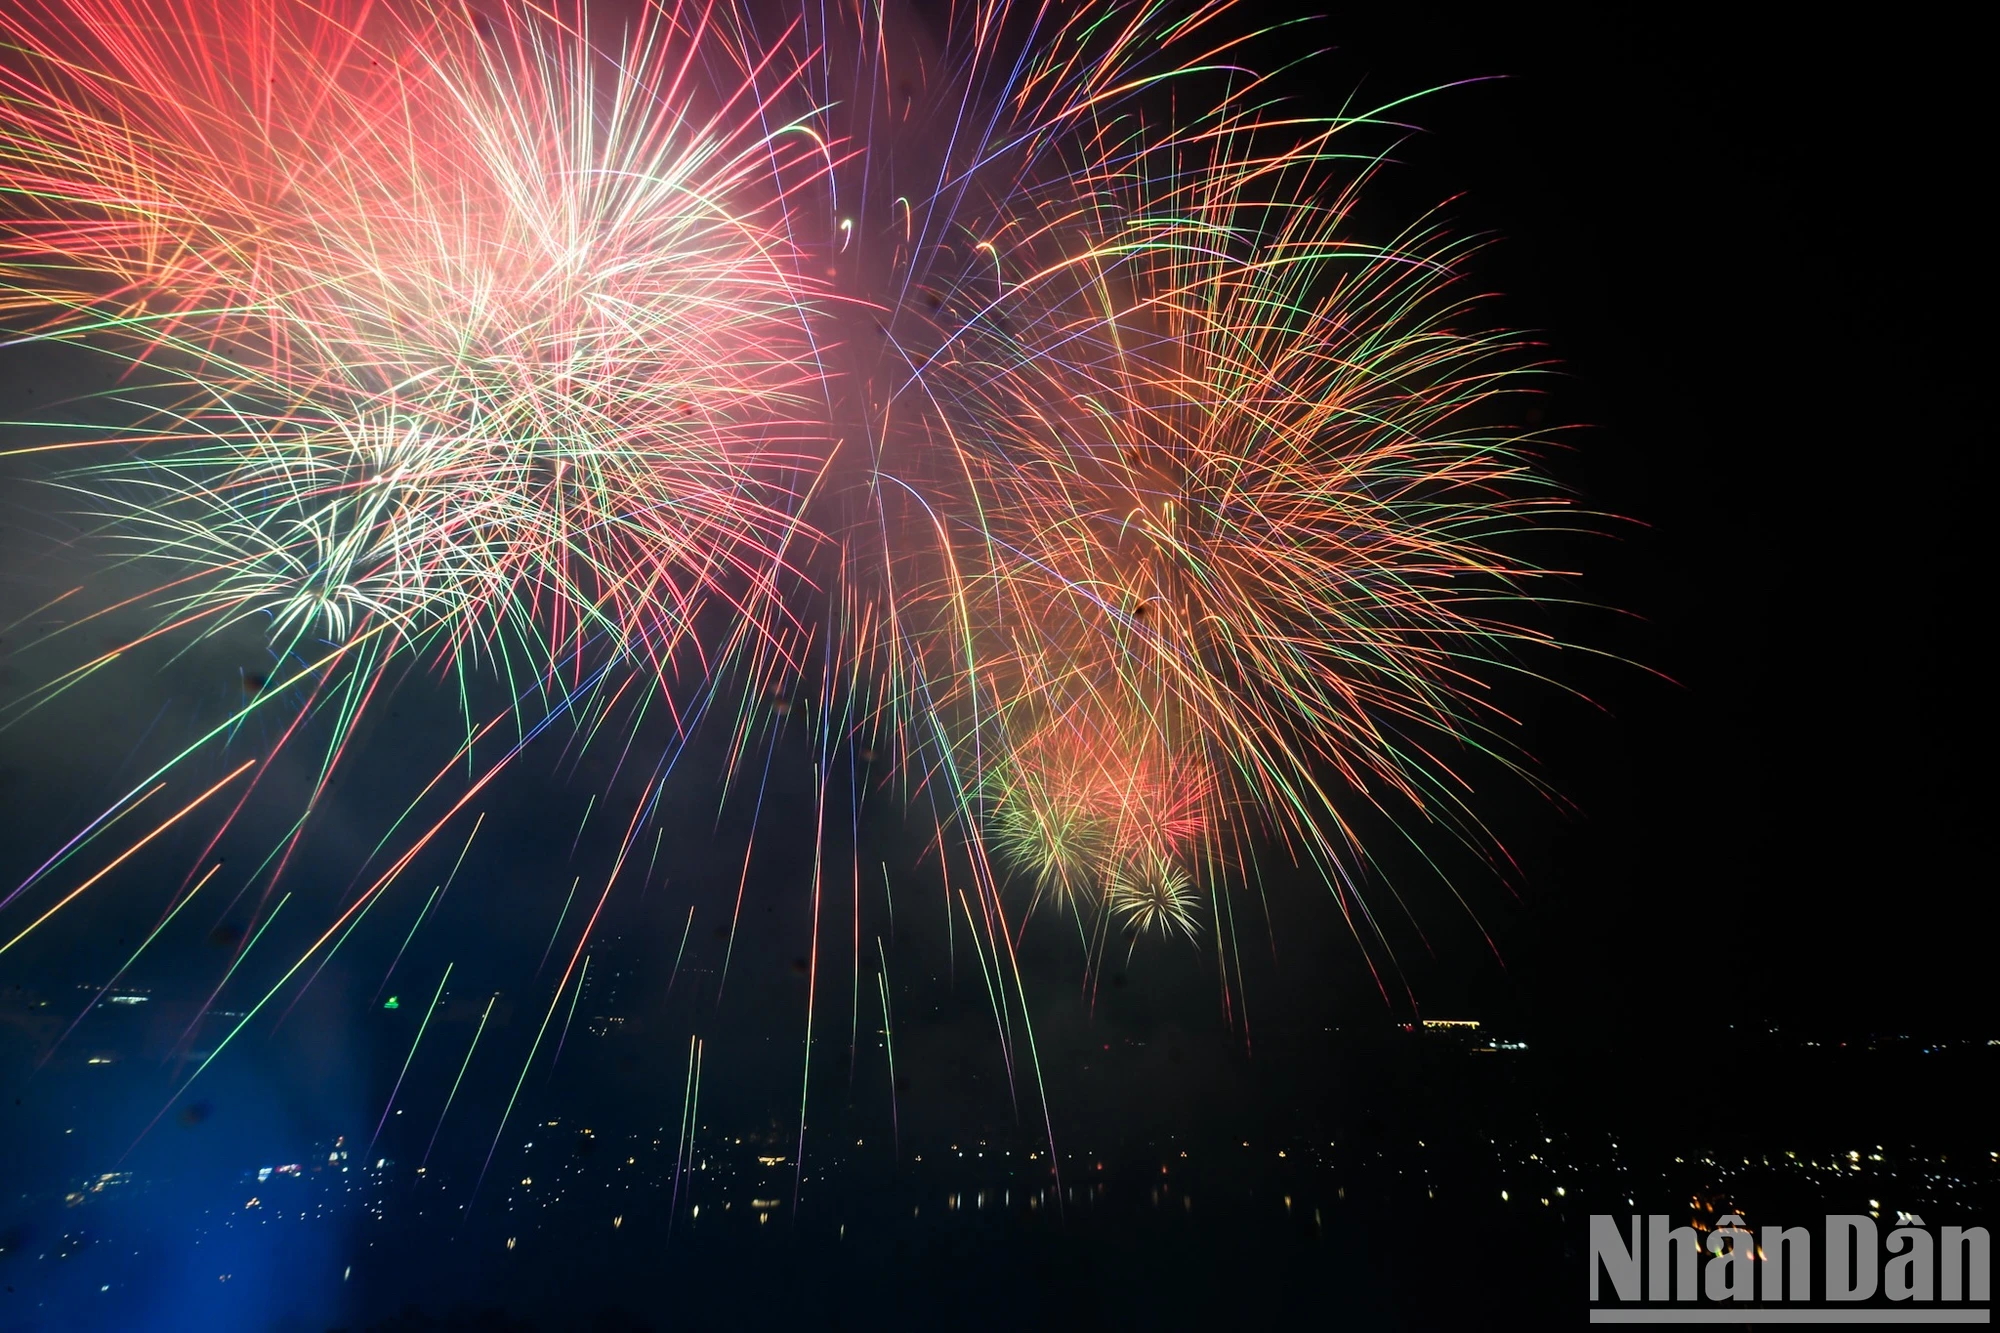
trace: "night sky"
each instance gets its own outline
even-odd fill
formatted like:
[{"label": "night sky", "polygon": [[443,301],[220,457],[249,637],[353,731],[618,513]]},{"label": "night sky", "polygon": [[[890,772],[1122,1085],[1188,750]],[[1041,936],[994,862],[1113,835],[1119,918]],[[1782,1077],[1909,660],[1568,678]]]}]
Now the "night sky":
[{"label": "night sky", "polygon": [[[1981,1076],[1880,1086],[1845,1067],[1794,1078],[1738,1039],[1775,1029],[1830,1042],[1996,1036],[1988,880],[1972,855],[1987,711],[1976,702],[1971,331],[1985,306],[1977,174],[1966,149],[1969,37],[1895,13],[1849,28],[1675,9],[1564,19],[1497,8],[1443,19],[1396,7],[1340,11],[1312,29],[1335,49],[1294,78],[1294,94],[1324,107],[1457,83],[1423,100],[1369,207],[1400,220],[1447,199],[1456,226],[1494,236],[1474,265],[1497,322],[1534,331],[1562,370],[1545,397],[1552,471],[1605,520],[1539,554],[1580,574],[1542,623],[1579,650],[1537,664],[1583,697],[1514,681],[1500,691],[1560,805],[1488,771],[1476,805],[1519,864],[1499,877],[1468,857],[1443,862],[1478,921],[1413,860],[1386,859],[1411,912],[1389,927],[1405,967],[1384,1003],[1332,901],[1308,876],[1274,866],[1241,928],[1248,1031],[1223,1014],[1212,949],[1145,943],[1088,995],[1075,940],[1031,928],[1022,958],[1050,1125],[1031,1073],[1007,1070],[962,918],[948,923],[924,814],[879,798],[828,854],[863,867],[861,907],[840,878],[825,903],[802,1209],[742,1238],[642,1261],[574,1307],[617,1306],[635,1328],[739,1311],[751,1325],[816,1308],[778,1287],[825,1292],[829,1321],[1127,1318],[1252,1309],[1300,1318],[1350,1302],[1358,1327],[1480,1317],[1420,1295],[1421,1274],[1382,1275],[1333,1257],[1189,1270],[1208,1232],[1140,1248],[1080,1221],[959,1246],[914,1228],[857,1260],[840,1259],[829,1229],[923,1192],[909,1158],[966,1141],[1144,1159],[1168,1138],[1201,1156],[1354,1123],[1387,1139],[1453,1101],[1516,1096],[1403,1061],[1381,1043],[1414,1016],[1469,1016],[1533,1046],[1535,1096],[1565,1107],[1577,1132],[1619,1123],[1667,1142],[1720,1098],[1770,1093],[1765,1130],[1853,1093],[1851,1129],[1917,1140],[1957,1133]],[[374,1155],[417,1163],[489,996],[500,995],[431,1155],[457,1201],[472,1190],[581,917],[594,903],[644,774],[551,737],[476,804],[485,823],[430,921],[398,950],[471,828],[455,821],[296,1004],[286,988],[183,1097],[173,1040],[234,957],[255,898],[220,884],[124,983],[152,990],[146,1015],[93,1014],[45,1070],[42,999],[67,1022],[151,926],[209,826],[172,837],[0,961],[2,1327],[366,1327],[414,1300],[434,1313],[497,1302],[536,1327],[588,1326],[549,1314],[588,1244],[550,1239],[538,1279],[502,1278],[476,1222],[399,1220],[397,1254],[370,1259],[368,1290],[340,1280],[361,1223],[338,1219],[243,1264],[263,1295],[220,1303],[207,1261],[169,1239],[139,1244],[116,1314],[98,1313],[51,1271],[70,1224],[52,1200],[103,1171],[158,1180],[121,1224],[157,1237],[238,1200],[241,1171],[371,1135],[440,975],[451,982]],[[808,708],[778,729],[763,804],[718,796],[721,737],[697,734],[669,778],[656,872],[620,882],[592,936],[592,983],[553,1076],[545,1053],[530,1070],[477,1201],[504,1198],[519,1142],[551,1119],[566,1144],[595,1118],[606,1137],[675,1127],[693,1033],[704,1040],[700,1119],[718,1135],[773,1133],[772,1154],[796,1153],[813,857]],[[124,787],[233,708],[268,657],[250,629],[105,675],[0,731],[0,866],[15,884]],[[360,731],[351,763],[302,844],[259,971],[217,1003],[241,1011],[315,935],[459,724],[450,685],[416,671]],[[0,624],[69,587],[145,586],[90,555],[41,461],[0,459]],[[79,351],[0,347],[0,418],[117,420],[103,369]],[[278,766],[217,850],[246,871],[281,837],[316,774],[298,755]],[[76,659],[35,645],[54,612],[0,634],[0,694],[12,701]],[[1553,1248],[1510,1291],[1580,1310],[1582,1265]],[[897,1017],[893,1079],[878,1039],[877,962],[850,963],[856,933],[870,956],[880,935]],[[758,825],[726,987],[716,992],[753,812]],[[249,734],[198,761],[212,782],[272,738]],[[629,1032],[587,1032],[593,1007],[625,1016]],[[673,744],[660,723],[641,730],[635,751]],[[1211,1166],[1217,1191],[1255,1171]]]}]

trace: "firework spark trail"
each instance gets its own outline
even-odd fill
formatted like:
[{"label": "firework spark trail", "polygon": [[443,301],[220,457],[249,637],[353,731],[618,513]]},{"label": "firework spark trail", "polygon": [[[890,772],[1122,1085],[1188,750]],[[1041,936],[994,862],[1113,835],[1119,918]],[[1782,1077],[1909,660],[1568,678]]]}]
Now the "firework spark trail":
[{"label": "firework spark trail", "polygon": [[668,1235],[669,1241],[678,1216],[678,1201],[682,1178],[687,1175],[691,1184],[692,1160],[695,1120],[698,1102],[699,1072],[703,1045],[697,1036],[691,1035],[683,1107],[677,1127],[676,1153],[670,1199]]},{"label": "firework spark trail", "polygon": [[165,782],[156,782],[142,792],[137,786],[118,802],[109,807],[47,860],[0,902],[0,911],[4,909],[84,846],[165,787]]},{"label": "firework spark trail", "polygon": [[642,879],[641,898],[642,902],[654,883],[653,876],[663,841],[665,829],[662,825],[656,831],[655,846],[650,856],[644,878]]},{"label": "firework spark trail", "polygon": [[408,947],[440,896],[443,886],[436,886],[414,919],[410,929],[397,951],[376,990],[371,996],[369,1002],[370,1009],[380,999]]},{"label": "firework spark trail", "polygon": [[[8,904],[69,860],[122,820],[125,815],[161,788],[163,779],[186,760],[220,738],[226,738],[258,705],[258,701],[253,701],[195,739],[113,803],[80,834],[70,839],[63,849],[47,860],[7,898]],[[287,687],[310,679],[321,669],[344,658],[356,644],[336,646],[326,657],[305,666],[283,683]],[[221,836],[219,829],[196,857],[197,864],[212,852]],[[64,903],[73,900],[82,889],[90,887],[99,875],[63,899]],[[240,799],[238,805],[223,822],[224,828],[242,806]],[[126,856],[138,850],[138,846],[150,840],[150,836],[138,845],[127,849]],[[263,766],[269,771],[268,758]],[[243,765],[248,768],[254,760]]]},{"label": "firework spark trail", "polygon": [[[526,744],[525,740],[506,755],[474,784],[386,870],[349,904],[321,934],[309,945],[264,994],[239,1020],[180,1086],[174,1098],[181,1096],[235,1038],[319,951],[338,935],[334,950],[346,939],[359,919],[365,916],[439,832],[497,776]],[[187,1043],[197,1025],[291,897],[288,892],[282,896],[226,970],[197,1012],[196,1020],[183,1032],[177,1045]],[[170,1098],[134,1143],[134,1147],[158,1123],[172,1103]]]},{"label": "firework spark trail", "polygon": [[820,957],[819,925],[821,905],[826,795],[826,762],[829,757],[823,747],[815,772],[815,803],[819,821],[815,831],[814,854],[811,883],[811,920],[809,941],[805,1032],[802,1045],[801,1095],[792,1216],[796,1224],[799,1194],[802,1185],[811,1059]]},{"label": "firework spark trail", "polygon": [[[242,1029],[255,1017],[256,1008],[240,1020],[217,1046],[163,1104],[120,1157],[121,1162],[131,1154],[207,1067]],[[254,948],[290,900],[290,894],[280,898],[244,947],[232,961],[224,976],[225,983]]]},{"label": "firework spark trail", "polygon": [[222,866],[219,862],[209,868],[188,891],[180,896],[133,952],[91,999],[37,1063],[37,1069],[44,1068],[90,1012],[96,1008],[187,904]]},{"label": "firework spark trail", "polygon": [[549,1077],[552,1081],[562,1053],[566,1045],[566,1040],[587,978],[591,955],[585,954],[577,985],[572,991],[572,1003],[566,1015],[565,1024],[552,1058]]},{"label": "firework spark trail", "polygon": [[635,805],[633,815],[598,902],[587,920],[575,949],[561,977],[523,1063],[521,1072],[505,1106],[494,1136],[468,1200],[468,1207],[479,1191],[539,1048],[570,979],[576,972],[592,933],[640,832],[653,792],[651,783]]},{"label": "firework spark trail", "polygon": [[368,1147],[371,1152],[384,1127],[430,1022],[440,1004],[453,964],[448,962],[432,1002],[427,1008],[403,1065],[385,1103],[384,1110],[371,1137]]},{"label": "firework spark trail", "polygon": [[134,843],[95,874],[85,880],[0,947],[0,954],[6,953],[59,911],[101,880],[152,841],[202,805],[213,795],[256,764],[254,760],[247,760],[141,839]]},{"label": "firework spark trail", "polygon": [[546,965],[548,957],[558,936],[581,879],[580,875],[573,879],[572,887],[565,899],[535,972],[536,977]]},{"label": "firework spark trail", "polygon": [[691,903],[680,943],[676,951],[674,963],[670,973],[667,991],[671,993],[683,960],[695,912],[695,904]]},{"label": "firework spark trail", "polygon": [[893,1026],[891,1018],[890,989],[886,951],[879,936],[876,936],[881,971],[877,977],[883,1024],[884,1045],[888,1068],[892,1130],[892,1147],[898,1161],[900,1160],[900,1131],[893,1049]]},{"label": "firework spark trail", "polygon": [[423,1174],[440,1132],[485,1029],[493,1007],[498,998],[497,992],[490,996],[458,1072],[455,1078],[417,1171],[419,1175]]}]

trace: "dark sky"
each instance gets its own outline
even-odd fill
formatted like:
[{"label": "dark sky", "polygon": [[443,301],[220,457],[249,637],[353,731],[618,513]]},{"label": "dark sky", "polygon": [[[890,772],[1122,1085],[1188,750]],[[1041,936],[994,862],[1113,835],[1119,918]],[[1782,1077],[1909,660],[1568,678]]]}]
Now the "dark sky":
[{"label": "dark sky", "polygon": [[1692,1016],[1717,987],[1770,1015],[1864,1025],[1992,1019],[1991,990],[1980,981],[1988,915],[1967,860],[1983,710],[1968,703],[1969,407],[1964,329],[1983,275],[1943,276],[1964,191],[1961,100],[1949,32],[1915,19],[1860,28],[1676,9],[1559,18],[1497,9],[1445,19],[1392,18],[1366,7],[1339,16],[1343,64],[1377,89],[1498,72],[1512,78],[1441,93],[1416,117],[1432,134],[1409,148],[1411,189],[1466,189],[1458,214],[1502,238],[1484,260],[1512,323],[1541,330],[1569,376],[1548,405],[1556,421],[1584,423],[1555,467],[1593,506],[1636,522],[1571,550],[1581,598],[1633,612],[1631,621],[1580,620],[1570,636],[1659,670],[1677,685],[1571,661],[1563,669],[1611,713],[1597,720],[1562,702],[1533,704],[1534,751],[1582,815],[1516,838],[1528,861],[1513,969],[1544,1014]]},{"label": "dark sky", "polygon": [[[1578,1046],[1729,1013],[1832,1028],[1978,1028],[1994,1019],[1986,881],[1970,854],[1986,726],[1969,649],[1985,602],[1973,593],[1970,343],[1984,301],[1977,180],[1962,147],[1965,37],[1908,18],[1866,30],[1672,9],[1561,19],[1499,6],[1448,19],[1382,6],[1352,8],[1317,26],[1336,51],[1311,69],[1329,98],[1360,85],[1364,99],[1491,75],[1425,99],[1377,206],[1404,216],[1458,193],[1453,219],[1497,238],[1478,264],[1506,322],[1539,331],[1564,369],[1546,408],[1569,445],[1550,465],[1593,508],[1627,519],[1562,547],[1578,600],[1620,609],[1555,617],[1561,635],[1639,666],[1568,653],[1552,670],[1595,702],[1510,687],[1533,753],[1574,811],[1490,783],[1489,821],[1521,861],[1507,885],[1468,870],[1460,885],[1501,948],[1499,964],[1442,891],[1412,890],[1434,951],[1411,950],[1410,976],[1428,1010],[1481,1013]],[[645,973],[646,1014],[666,1050],[700,1026],[730,1072],[714,1095],[745,1117],[796,1115],[808,842],[803,726],[781,740],[724,1011],[693,998],[712,978],[749,809],[714,803],[714,746],[697,746],[673,781],[664,880],[615,898],[604,928]],[[1212,958],[1150,947],[1093,1011],[1077,993],[1075,953],[1047,940],[1028,952],[1053,1100],[1072,1124],[1257,1116],[1260,1082],[1219,1018]],[[608,863],[615,799],[604,799],[573,866],[567,853],[586,804],[610,774],[600,753],[573,770],[547,746],[487,802],[488,824],[444,906],[401,965],[393,990],[426,992],[452,960],[455,995],[508,992],[507,1042],[522,1049],[548,993],[534,967],[574,874],[583,906]],[[0,734],[1,862],[13,883],[85,817],[133,746],[148,754],[227,708],[255,643],[224,643]],[[1008,1114],[990,1013],[961,952],[948,953],[934,872],[915,864],[915,826],[879,806],[864,825],[864,861],[886,861],[899,890],[891,972],[907,990],[911,1114],[939,1128]],[[290,1022],[309,1038],[245,1043],[250,1067],[273,1066],[264,1096],[315,1125],[367,1114],[401,1046],[354,1017],[464,833],[446,833],[368,940],[334,966]],[[1324,894],[1280,877],[1267,887],[1273,923],[1245,929],[1253,1029],[1389,1022]],[[322,920],[381,828],[407,768],[451,731],[450,698],[416,679],[380,719],[312,841],[289,912]],[[107,971],[165,896],[130,883],[81,909],[39,952],[0,960],[0,982],[55,993]],[[5,618],[74,572],[49,503],[6,463]],[[72,357],[0,350],[0,417],[23,418],[90,379]],[[1080,1072],[1096,1040],[1158,1036],[1159,1066],[1113,1094]],[[243,908],[205,919],[151,982],[187,989],[228,955],[201,934]],[[284,775],[226,854],[254,862],[304,771]],[[665,1095],[679,1055],[582,1091],[628,1102]],[[6,636],[5,691],[31,688],[49,659],[16,651],[26,630]],[[822,1029],[849,1026],[845,959],[822,982]],[[663,977],[693,903],[686,974],[668,996]],[[835,1086],[849,1078],[843,1038],[814,1068]],[[475,1093],[487,1125],[508,1081],[497,1071]],[[865,935],[888,929],[871,897]],[[825,934],[838,956],[851,926]]]}]

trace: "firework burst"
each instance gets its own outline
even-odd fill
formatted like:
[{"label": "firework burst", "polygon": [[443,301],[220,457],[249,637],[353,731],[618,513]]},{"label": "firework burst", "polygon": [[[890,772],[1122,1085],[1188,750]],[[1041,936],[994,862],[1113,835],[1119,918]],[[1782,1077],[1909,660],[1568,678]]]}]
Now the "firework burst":
[{"label": "firework burst", "polygon": [[407,639],[443,630],[456,652],[505,632],[553,657],[586,638],[670,653],[705,598],[722,598],[752,620],[774,616],[770,582],[795,532],[793,490],[813,475],[816,433],[799,422],[805,283],[783,237],[785,189],[824,168],[811,138],[772,130],[756,75],[701,18],[650,6],[615,54],[598,50],[585,23],[517,15],[499,24],[454,9],[175,3],[30,8],[8,21],[28,69],[12,73],[0,147],[19,210],[0,238],[9,304],[38,318],[37,336],[83,340],[154,368],[170,399],[155,422],[116,441],[126,458],[91,468],[79,484],[112,497],[139,549],[215,573],[206,587],[176,597],[228,620],[263,613],[280,629],[344,637],[382,619]]},{"label": "firework burst", "polygon": [[[1360,141],[1396,130],[1385,112],[1314,123],[1273,114],[1264,83],[1245,74],[1203,114],[1175,122],[1100,98],[1063,147],[1061,189],[1016,188],[973,228],[987,278],[963,277],[936,309],[976,292],[975,310],[928,347],[893,396],[909,403],[903,450],[884,469],[913,501],[891,526],[907,562],[900,615],[912,678],[973,830],[1042,893],[1087,882],[1128,920],[1186,928],[1193,894],[1220,891],[1215,868],[1252,864],[1260,831],[1319,867],[1364,944],[1394,954],[1362,891],[1374,874],[1357,817],[1363,806],[1406,826],[1431,823],[1487,856],[1499,854],[1468,799],[1467,759],[1482,754],[1527,777],[1489,686],[1546,641],[1525,620],[1544,571],[1513,553],[1523,534],[1561,523],[1569,503],[1535,472],[1532,441],[1505,425],[1533,384],[1533,355],[1517,337],[1490,332],[1459,276],[1472,249],[1432,221],[1372,242],[1356,208],[1377,167]],[[1055,730],[1076,753],[1055,764],[1043,752]],[[1106,791],[1146,792],[1113,816]],[[1174,838],[1136,836],[1146,826],[1183,830]]]},{"label": "firework burst", "polygon": [[[1545,641],[1525,616],[1545,572],[1514,552],[1567,508],[1533,468],[1534,441],[1506,426],[1535,366],[1521,339],[1491,332],[1460,279],[1472,249],[1431,221],[1381,238],[1357,211],[1395,127],[1387,111],[1311,121],[1280,108],[1223,1],[1112,0],[1064,9],[961,4],[935,41],[879,6],[842,7],[766,32],[732,9],[649,3],[607,43],[584,11],[277,0],[42,0],[0,14],[0,309],[24,338],[81,343],[119,364],[135,424],[50,445],[84,460],[65,477],[121,553],[166,574],[137,601],[166,643],[259,622],[283,671],[57,852],[15,894],[41,884],[259,710],[285,709],[280,737],[10,938],[8,949],[152,839],[333,717],[317,782],[263,876],[252,945],[287,900],[276,887],[359,717],[415,659],[458,678],[467,736],[370,854],[394,853],[252,1009],[313,976],[410,865],[549,724],[574,715],[581,746],[666,698],[675,736],[654,761],[520,1071],[525,1082],[618,877],[638,861],[679,745],[730,687],[724,798],[758,801],[794,709],[812,736],[815,820],[799,1179],[843,744],[852,793],[851,1043],[862,1009],[862,801],[898,786],[973,937],[1009,1070],[1038,1069],[1018,962],[1023,920],[1045,902],[1076,923],[1093,970],[1116,935],[1213,946],[1230,1010],[1242,978],[1228,905],[1267,857],[1311,864],[1330,887],[1372,966],[1395,953],[1363,890],[1379,880],[1362,812],[1495,853],[1471,799],[1474,755],[1526,775],[1490,686]],[[481,662],[505,683],[504,705],[475,703],[463,680]],[[74,687],[124,650],[112,650],[31,697]],[[471,752],[511,719],[500,760]]]}]

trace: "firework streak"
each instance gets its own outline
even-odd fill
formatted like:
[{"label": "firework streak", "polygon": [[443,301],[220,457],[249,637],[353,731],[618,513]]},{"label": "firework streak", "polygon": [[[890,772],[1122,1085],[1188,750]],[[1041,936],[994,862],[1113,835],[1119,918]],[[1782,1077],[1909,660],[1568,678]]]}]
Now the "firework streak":
[{"label": "firework streak", "polygon": [[[1544,573],[1515,552],[1522,534],[1572,521],[1510,421],[1537,368],[1521,339],[1489,331],[1460,277],[1472,248],[1433,219],[1374,236],[1356,210],[1399,130],[1394,106],[1318,119],[1286,103],[1257,57],[1291,38],[1244,29],[1230,3],[958,4],[935,22],[878,6],[641,4],[622,11],[335,0],[42,0],[0,16],[0,308],[21,341],[73,343],[114,359],[130,426],[35,425],[113,554],[164,573],[95,614],[147,610],[147,628],[13,701],[28,712],[136,653],[259,625],[276,664],[229,717],[191,739],[21,883],[30,932],[79,892],[97,845],[163,786],[196,789],[193,761],[268,719],[256,788],[280,750],[317,747],[317,783],[254,881],[260,935],[293,851],[361,723],[414,667],[454,681],[466,740],[420,785],[318,937],[253,1008],[306,985],[405,871],[550,729],[628,757],[646,717],[672,719],[596,893],[563,893],[544,958],[565,958],[515,1097],[567,992],[573,1014],[593,931],[616,884],[651,885],[668,770],[702,726],[726,732],[725,798],[752,804],[729,941],[749,882],[757,816],[788,714],[800,706],[813,737],[817,814],[799,1170],[827,943],[848,953],[850,1031],[890,990],[863,999],[863,903],[875,890],[859,849],[863,801],[897,798],[924,820],[952,920],[968,926],[1010,1069],[1041,1081],[1017,955],[1037,907],[1069,917],[1094,978],[1111,943],[1162,935],[1214,952],[1225,1008],[1244,1023],[1235,907],[1264,854],[1316,869],[1385,990],[1401,969],[1364,892],[1379,881],[1362,824],[1455,840],[1497,859],[1458,756],[1482,755],[1534,782],[1489,688],[1545,639],[1527,616]],[[213,838],[183,883],[207,883]]]}]

